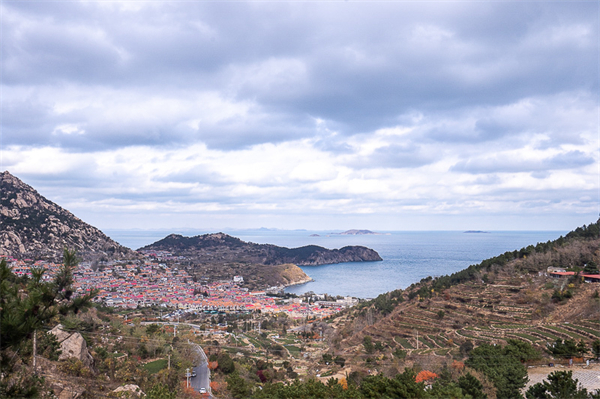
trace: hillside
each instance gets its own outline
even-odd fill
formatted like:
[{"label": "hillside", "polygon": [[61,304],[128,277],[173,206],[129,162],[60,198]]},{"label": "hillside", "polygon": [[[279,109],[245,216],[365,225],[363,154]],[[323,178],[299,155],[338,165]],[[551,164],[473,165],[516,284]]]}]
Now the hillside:
[{"label": "hillside", "polygon": [[68,211],[44,197],[31,187],[6,171],[0,174],[0,254],[20,258],[53,258],[62,256],[62,252],[65,247],[76,249],[79,255],[85,258],[96,258],[100,257],[115,258],[137,257],[136,253],[112,240],[98,229],[84,222]]},{"label": "hillside", "polygon": [[600,283],[585,283],[581,276],[555,278],[548,273],[548,267],[558,267],[577,272],[600,262],[600,241],[597,223],[580,228],[557,240],[506,253],[454,274],[434,279],[428,278],[403,290],[383,294],[371,301],[360,305],[337,319],[333,324],[336,328],[329,338],[337,353],[353,358],[355,362],[363,362],[368,356],[363,349],[365,335],[369,336],[374,344],[381,344],[379,354],[392,358],[394,351],[401,350],[412,356],[431,355],[441,361],[443,357],[456,355],[464,345],[488,343],[502,344],[511,338],[530,343],[542,351],[557,339],[583,340],[588,344],[600,337],[600,301],[598,294]]},{"label": "hillside", "polygon": [[237,262],[267,265],[294,264],[302,266],[311,266],[347,262],[357,262],[378,261],[383,260],[375,250],[360,246],[347,246],[340,249],[327,249],[319,246],[313,245],[290,249],[269,244],[259,244],[246,242],[223,233],[216,233],[190,237],[172,234],[152,244],[139,249],[141,251],[168,251],[180,256],[195,257],[197,264],[207,264],[227,262]]}]

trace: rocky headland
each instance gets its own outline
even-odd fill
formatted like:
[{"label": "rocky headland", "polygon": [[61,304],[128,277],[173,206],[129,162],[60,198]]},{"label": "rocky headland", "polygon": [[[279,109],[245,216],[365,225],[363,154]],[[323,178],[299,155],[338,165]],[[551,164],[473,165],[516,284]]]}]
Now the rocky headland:
[{"label": "rocky headland", "polygon": [[199,263],[232,262],[243,262],[266,265],[294,264],[301,266],[313,266],[346,262],[358,262],[381,261],[382,259],[377,252],[372,249],[361,246],[348,246],[338,249],[329,249],[314,245],[310,245],[292,249],[268,244],[260,244],[245,242],[238,238],[222,233],[215,233],[189,237],[172,234],[152,244],[139,249],[139,251],[168,251],[177,256],[195,257]]}]

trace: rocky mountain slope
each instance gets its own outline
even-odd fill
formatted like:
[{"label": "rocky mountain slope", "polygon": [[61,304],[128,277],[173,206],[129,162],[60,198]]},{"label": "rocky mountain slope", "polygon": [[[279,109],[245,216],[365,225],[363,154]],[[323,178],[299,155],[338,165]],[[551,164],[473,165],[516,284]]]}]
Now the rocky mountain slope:
[{"label": "rocky mountain slope", "polygon": [[20,258],[61,258],[64,247],[77,250],[79,256],[88,259],[100,257],[117,258],[136,257],[136,253],[112,240],[98,229],[84,222],[65,209],[45,198],[32,188],[7,171],[0,173],[0,254]]},{"label": "rocky mountain slope", "polygon": [[290,249],[269,244],[263,244],[249,243],[223,233],[216,233],[190,237],[173,234],[148,246],[139,249],[143,251],[157,251],[161,250],[171,252],[175,255],[194,257],[201,263],[243,262],[266,265],[294,264],[304,266],[311,266],[347,262],[355,262],[378,261],[382,260],[378,253],[372,249],[361,246],[349,246],[332,250],[313,245]]},{"label": "rocky mountain slope", "polygon": [[363,348],[364,336],[370,336],[374,344],[381,343],[379,354],[392,358],[392,353],[401,350],[413,356],[434,355],[439,359],[450,357],[466,345],[488,343],[492,344],[503,343],[512,338],[532,344],[542,352],[557,339],[583,340],[589,346],[593,340],[600,338],[600,282],[584,282],[583,276],[552,277],[548,271],[549,267],[577,271],[600,263],[600,222],[576,230],[554,241],[530,246],[489,259],[449,276],[425,279],[405,289],[386,293],[341,315],[334,324],[337,328],[330,341],[338,354],[354,358],[357,363],[374,354],[365,354]]}]

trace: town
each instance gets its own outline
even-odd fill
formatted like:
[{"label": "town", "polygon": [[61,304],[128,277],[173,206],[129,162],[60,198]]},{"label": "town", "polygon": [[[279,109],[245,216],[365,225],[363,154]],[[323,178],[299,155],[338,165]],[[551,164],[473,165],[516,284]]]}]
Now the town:
[{"label": "town", "polygon": [[[358,303],[358,299],[350,297],[331,298],[325,294],[310,294],[300,297],[293,295],[283,295],[283,287],[268,287],[260,291],[252,291],[244,287],[243,276],[234,276],[228,281],[211,281],[206,277],[199,279],[191,275],[184,268],[171,267],[161,261],[174,259],[168,254],[144,253],[144,260],[136,264],[131,262],[111,261],[100,266],[91,262],[82,262],[73,272],[76,294],[97,290],[94,302],[105,306],[131,310],[148,307],[165,308],[165,314],[169,314],[170,310],[180,310],[186,313],[250,313],[254,312],[278,314],[283,312],[291,319],[302,319],[308,317],[315,319],[323,319]],[[45,270],[43,277],[44,281],[51,281],[56,273],[62,265],[45,261],[19,260],[12,258],[6,258],[16,276],[31,275],[32,269],[41,268]]]}]

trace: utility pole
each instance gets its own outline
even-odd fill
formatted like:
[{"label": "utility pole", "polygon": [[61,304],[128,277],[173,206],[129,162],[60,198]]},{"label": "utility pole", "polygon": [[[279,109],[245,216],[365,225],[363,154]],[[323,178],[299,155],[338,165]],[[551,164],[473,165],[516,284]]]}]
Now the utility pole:
[{"label": "utility pole", "polygon": [[168,368],[170,371],[170,359],[171,355],[169,353],[168,358]]},{"label": "utility pole", "polygon": [[34,330],[33,343],[33,370],[35,375],[37,371],[36,366],[36,359],[37,341],[37,330]]},{"label": "utility pole", "polygon": [[188,369],[187,367],[186,372],[187,385],[188,389],[190,385],[189,380],[191,375],[189,367]]}]

